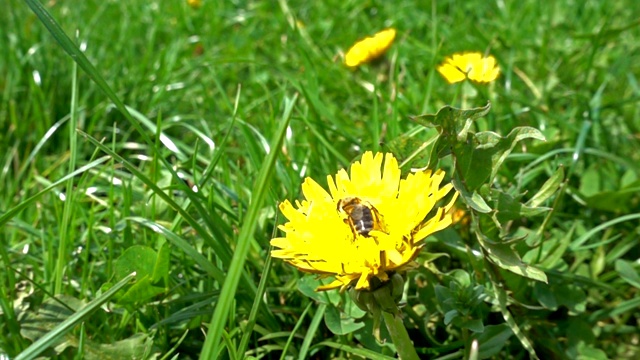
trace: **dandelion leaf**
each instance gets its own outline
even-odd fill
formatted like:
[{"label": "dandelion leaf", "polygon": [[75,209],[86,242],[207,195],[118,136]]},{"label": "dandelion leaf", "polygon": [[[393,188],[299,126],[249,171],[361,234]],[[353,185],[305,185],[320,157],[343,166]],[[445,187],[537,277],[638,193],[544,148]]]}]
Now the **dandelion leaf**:
[{"label": "dandelion leaf", "polygon": [[447,137],[455,136],[460,141],[465,141],[471,124],[476,120],[486,115],[492,106],[488,102],[487,106],[469,109],[458,109],[448,105],[441,108],[435,115],[427,114],[410,117],[413,121],[426,127],[432,127],[437,129],[438,133]]},{"label": "dandelion leaf", "polygon": [[[35,313],[30,313],[21,321],[20,334],[25,338],[35,341],[41,338],[54,329],[55,327],[68,318],[85,305],[85,303],[74,297],[60,294],[56,299],[50,298],[46,299],[40,306]],[[77,347],[78,343],[78,338],[69,333],[65,333],[55,344],[55,346],[42,354],[46,356],[52,357],[64,351],[69,346]]]},{"label": "dandelion leaf", "polygon": [[472,208],[480,213],[488,213],[492,211],[492,209],[481,196],[475,191],[471,192],[467,190],[467,187],[463,184],[461,179],[455,173],[452,182],[454,188],[458,191],[460,195],[464,200],[464,202]]},{"label": "dandelion leaf", "polygon": [[497,243],[486,238],[486,236],[479,232],[475,232],[481,245],[486,251],[490,260],[499,267],[525,277],[547,283],[547,278],[545,273],[541,270],[529,265],[522,261],[518,253],[509,244],[501,243]]},{"label": "dandelion leaf", "polygon": [[512,130],[507,136],[503,137],[496,133],[488,131],[475,134],[470,142],[457,142],[453,147],[453,151],[456,163],[456,169],[461,172],[460,176],[464,180],[468,190],[473,191],[477,189],[485,183],[491,183],[495,177],[499,168],[506,158],[511,152],[517,143],[525,139],[532,138],[540,140],[546,140],[539,130],[529,127],[519,127]]},{"label": "dandelion leaf", "polygon": [[[74,297],[59,294],[56,299],[50,298],[45,300],[36,312],[28,314],[21,322],[21,335],[28,339],[35,341],[52,331],[57,326],[85,306],[85,302]],[[153,359],[157,358],[158,353],[152,354],[153,339],[146,334],[138,333],[128,338],[109,344],[103,344],[84,338],[83,352],[84,358],[89,360],[98,359]],[[67,348],[72,347],[77,348],[81,340],[71,332],[67,332],[56,342],[54,347],[41,354],[50,358],[61,353]]]},{"label": "dandelion leaf", "polygon": [[533,207],[525,205],[520,201],[523,195],[513,196],[502,191],[494,189],[492,191],[492,195],[494,199],[494,207],[497,211],[493,213],[493,219],[502,230],[504,224],[510,221],[536,216],[544,213],[552,209],[545,207]]},{"label": "dandelion leaf", "polygon": [[422,127],[418,127],[407,132],[382,145],[384,149],[393,153],[400,163],[400,168],[407,171],[412,168],[421,168],[427,166],[429,162],[430,151],[439,136],[435,130]]}]

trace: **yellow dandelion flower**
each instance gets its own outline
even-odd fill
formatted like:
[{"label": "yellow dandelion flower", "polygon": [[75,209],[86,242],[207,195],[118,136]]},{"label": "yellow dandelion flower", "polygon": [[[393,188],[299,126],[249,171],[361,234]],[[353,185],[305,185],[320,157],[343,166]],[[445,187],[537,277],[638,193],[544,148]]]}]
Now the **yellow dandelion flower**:
[{"label": "yellow dandelion flower", "polygon": [[499,75],[501,69],[497,66],[496,59],[492,56],[485,57],[479,52],[470,53],[455,54],[449,58],[437,68],[438,72],[450,83],[456,83],[468,79],[475,82],[486,83],[494,81]]},{"label": "yellow dandelion flower", "polygon": [[396,35],[396,29],[390,28],[377,33],[373,37],[368,37],[355,43],[347,52],[345,56],[345,64],[350,67],[355,67],[368,62],[377,58],[384,54],[392,44]]},{"label": "yellow dandelion flower", "polygon": [[188,5],[192,8],[195,9],[199,9],[202,5],[202,0],[187,0]]},{"label": "yellow dandelion flower", "polygon": [[429,170],[412,173],[402,180],[397,159],[390,153],[386,154],[383,168],[383,153],[365,152],[361,160],[352,164],[350,175],[343,168],[333,177],[327,176],[329,193],[311,178],[306,178],[302,186],[302,190],[305,200],[295,202],[295,207],[288,200],[280,204],[280,210],[289,221],[280,227],[286,236],[272,239],[271,243],[275,248],[270,255],[280,258],[302,271],[318,274],[322,277],[335,277],[334,281],[316,290],[327,290],[339,287],[343,290],[354,283],[356,289],[370,289],[371,280],[377,277],[376,283],[384,283],[395,273],[400,273],[414,266],[414,260],[424,245],[422,241],[427,236],[445,228],[453,222],[449,211],[458,195],[457,191],[449,204],[434,210],[435,204],[453,189],[451,183],[440,187],[445,174],[441,169],[435,172]]}]

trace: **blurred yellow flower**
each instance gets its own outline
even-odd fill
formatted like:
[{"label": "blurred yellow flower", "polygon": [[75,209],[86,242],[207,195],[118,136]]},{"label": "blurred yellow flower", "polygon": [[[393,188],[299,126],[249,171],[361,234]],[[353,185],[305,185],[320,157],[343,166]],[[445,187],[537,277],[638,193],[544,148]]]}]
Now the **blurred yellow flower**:
[{"label": "blurred yellow flower", "polygon": [[384,283],[395,273],[401,273],[415,266],[414,260],[424,245],[423,239],[432,234],[449,226],[453,222],[449,211],[458,195],[457,191],[446,206],[434,208],[437,202],[448,194],[453,188],[450,183],[440,187],[445,174],[441,169],[433,173],[429,170],[412,173],[402,180],[396,157],[389,153],[384,156],[384,167],[382,153],[364,152],[362,160],[353,163],[349,174],[343,168],[333,177],[327,176],[329,193],[311,178],[306,178],[302,186],[302,190],[305,200],[295,202],[295,207],[287,200],[280,204],[280,210],[289,221],[279,227],[286,236],[270,240],[275,249],[271,253],[272,257],[282,259],[302,271],[318,274],[323,278],[333,276],[335,280],[327,285],[319,287],[318,291],[339,288],[343,290],[352,284],[357,289],[371,290],[371,279],[377,278],[376,284]]},{"label": "blurred yellow flower", "polygon": [[446,59],[446,61],[437,68],[441,75],[450,83],[456,83],[468,79],[475,82],[486,83],[493,81],[499,76],[500,68],[497,66],[496,59],[492,56],[483,57],[482,53],[476,52],[471,53],[455,54],[451,57]]},{"label": "blurred yellow flower", "polygon": [[202,4],[202,0],[187,0],[187,2],[190,7],[194,9],[198,9],[200,8]]},{"label": "blurred yellow flower", "polygon": [[396,29],[390,28],[377,33],[373,37],[368,37],[355,43],[347,52],[345,56],[345,64],[350,67],[355,67],[368,62],[377,58],[384,54],[392,44],[396,35]]}]

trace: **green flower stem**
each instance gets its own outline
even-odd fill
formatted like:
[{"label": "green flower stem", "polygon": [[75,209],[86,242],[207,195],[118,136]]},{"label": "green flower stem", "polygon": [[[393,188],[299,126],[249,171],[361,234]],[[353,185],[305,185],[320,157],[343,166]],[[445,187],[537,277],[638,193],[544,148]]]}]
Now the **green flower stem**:
[{"label": "green flower stem", "polygon": [[405,360],[419,360],[418,355],[408,334],[401,318],[398,314],[398,316],[386,311],[381,311],[387,328],[395,346],[400,359]]}]

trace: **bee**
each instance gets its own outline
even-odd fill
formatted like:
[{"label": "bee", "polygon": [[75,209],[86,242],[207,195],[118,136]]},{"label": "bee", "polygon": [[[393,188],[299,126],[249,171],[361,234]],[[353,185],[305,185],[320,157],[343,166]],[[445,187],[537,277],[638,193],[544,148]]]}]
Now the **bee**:
[{"label": "bee", "polygon": [[344,221],[349,224],[355,236],[358,234],[367,237],[372,230],[379,230],[380,224],[380,216],[376,209],[369,203],[355,197],[348,198],[342,199],[338,202],[337,211],[346,213],[347,217]]}]

